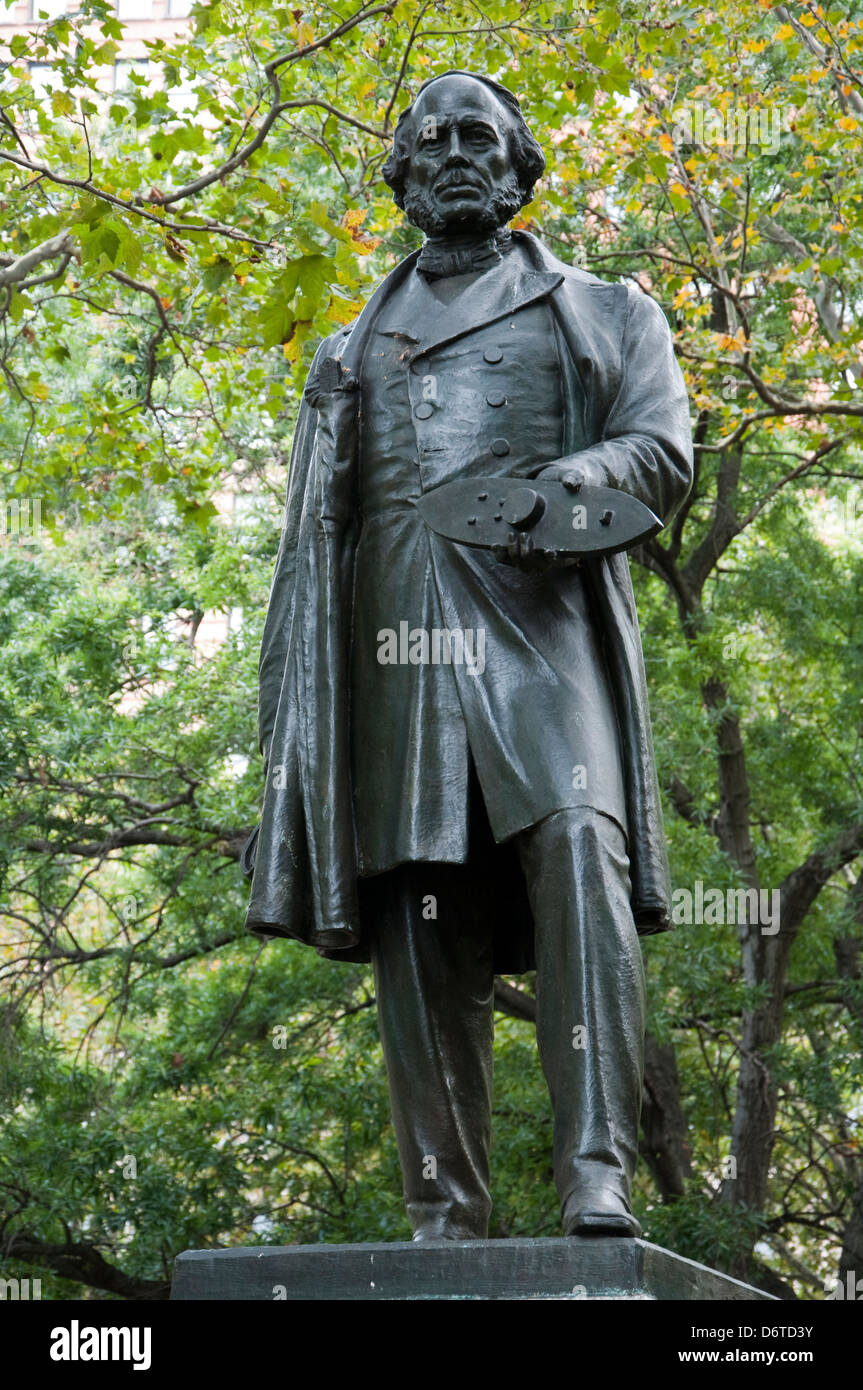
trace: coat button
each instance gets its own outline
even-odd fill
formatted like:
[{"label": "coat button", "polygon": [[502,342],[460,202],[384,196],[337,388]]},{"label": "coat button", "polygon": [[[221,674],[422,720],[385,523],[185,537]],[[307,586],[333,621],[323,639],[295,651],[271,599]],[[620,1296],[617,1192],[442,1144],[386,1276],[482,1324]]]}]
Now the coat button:
[{"label": "coat button", "polygon": [[486,397],[487,404],[492,407],[500,407],[504,405],[506,401],[506,396],[502,393],[497,392],[491,393]]},{"label": "coat button", "polygon": [[504,438],[495,438],[491,444],[491,451],[497,457],[503,457],[509,454],[510,450],[510,445],[508,440]]},{"label": "coat button", "polygon": [[490,347],[485,349],[483,355],[484,359],[487,363],[494,364],[498,363],[502,360],[503,354],[499,348],[495,347]]},{"label": "coat button", "polygon": [[433,406],[428,402],[422,402],[415,407],[414,413],[416,417],[423,420],[428,419],[433,415]]}]

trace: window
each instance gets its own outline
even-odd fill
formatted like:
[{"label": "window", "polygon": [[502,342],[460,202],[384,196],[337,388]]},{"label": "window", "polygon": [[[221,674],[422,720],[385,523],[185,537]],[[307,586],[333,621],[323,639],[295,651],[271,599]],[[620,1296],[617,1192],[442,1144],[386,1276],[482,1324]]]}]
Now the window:
[{"label": "window", "polygon": [[167,15],[172,18],[177,17],[187,17],[190,13],[192,6],[193,0],[168,0],[167,7]]},{"label": "window", "polygon": [[30,62],[27,67],[35,98],[41,98],[50,92],[63,86],[63,75],[49,63],[38,63]]},{"label": "window", "polygon": [[167,103],[175,113],[180,114],[192,108],[196,103],[197,99],[194,94],[192,78],[186,69],[181,69],[181,81],[178,86],[170,88],[167,93]]},{"label": "window", "polygon": [[118,18],[122,20],[152,19],[152,0],[118,0],[117,7]]},{"label": "window", "polygon": [[130,81],[130,75],[135,74],[147,79],[149,72],[149,62],[145,59],[117,59],[114,64],[114,91],[121,91],[140,86],[143,84]]},{"label": "window", "polygon": [[30,20],[38,22],[40,18],[40,14],[47,15],[50,20],[66,13],[68,0],[30,0]]}]

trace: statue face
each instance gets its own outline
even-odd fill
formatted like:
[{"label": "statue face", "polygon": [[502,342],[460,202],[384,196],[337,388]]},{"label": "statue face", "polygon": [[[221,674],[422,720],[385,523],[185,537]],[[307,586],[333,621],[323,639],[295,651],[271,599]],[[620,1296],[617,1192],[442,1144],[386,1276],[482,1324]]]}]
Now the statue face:
[{"label": "statue face", "polygon": [[405,211],[410,221],[431,235],[468,235],[474,232],[486,234],[505,224],[521,206],[521,192],[510,154],[510,114],[486,85],[465,76],[442,78],[422,93],[413,110],[413,148],[404,188]]}]

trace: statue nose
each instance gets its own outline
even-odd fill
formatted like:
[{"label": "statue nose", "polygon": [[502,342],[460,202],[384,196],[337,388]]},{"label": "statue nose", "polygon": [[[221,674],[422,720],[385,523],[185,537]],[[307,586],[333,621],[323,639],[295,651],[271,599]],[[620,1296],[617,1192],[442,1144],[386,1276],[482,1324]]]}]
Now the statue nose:
[{"label": "statue nose", "polygon": [[462,148],[458,132],[454,129],[451,134],[447,159],[447,163],[466,164],[469,162]]}]

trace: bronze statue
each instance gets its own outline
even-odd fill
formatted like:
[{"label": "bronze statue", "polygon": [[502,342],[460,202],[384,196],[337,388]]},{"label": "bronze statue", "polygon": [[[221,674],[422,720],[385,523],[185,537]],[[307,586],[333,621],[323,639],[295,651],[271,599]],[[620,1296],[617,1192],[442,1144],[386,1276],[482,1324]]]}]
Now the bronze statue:
[{"label": "bronze statue", "polygon": [[[630,1206],[642,1086],[644,979],[638,936],[668,929],[669,886],[641,648],[628,562],[595,528],[617,524],[609,496],[628,494],[666,522],[691,484],[691,437],[686,395],[664,315],[639,287],[607,283],[557,260],[531,235],[506,229],[545,168],[513,94],[483,76],[452,71],[430,80],[399,119],[384,178],[426,243],[389,273],[357,320],[322,343],[310,371],[294,439],[284,531],[269,604],[260,666],[260,738],[267,771],[261,823],[244,855],[253,880],[247,926],[262,935],[295,938],[338,960],[371,961],[408,1212],[416,1239],[477,1239],[488,1235],[494,974],[536,969],[538,1047],[554,1110],[554,1169],[565,1233],[640,1234]],[[584,547],[534,544],[536,513],[563,507],[594,539]],[[451,501],[454,527],[486,526],[483,543],[460,543],[442,522]],[[582,498],[603,502],[592,522]]]}]

